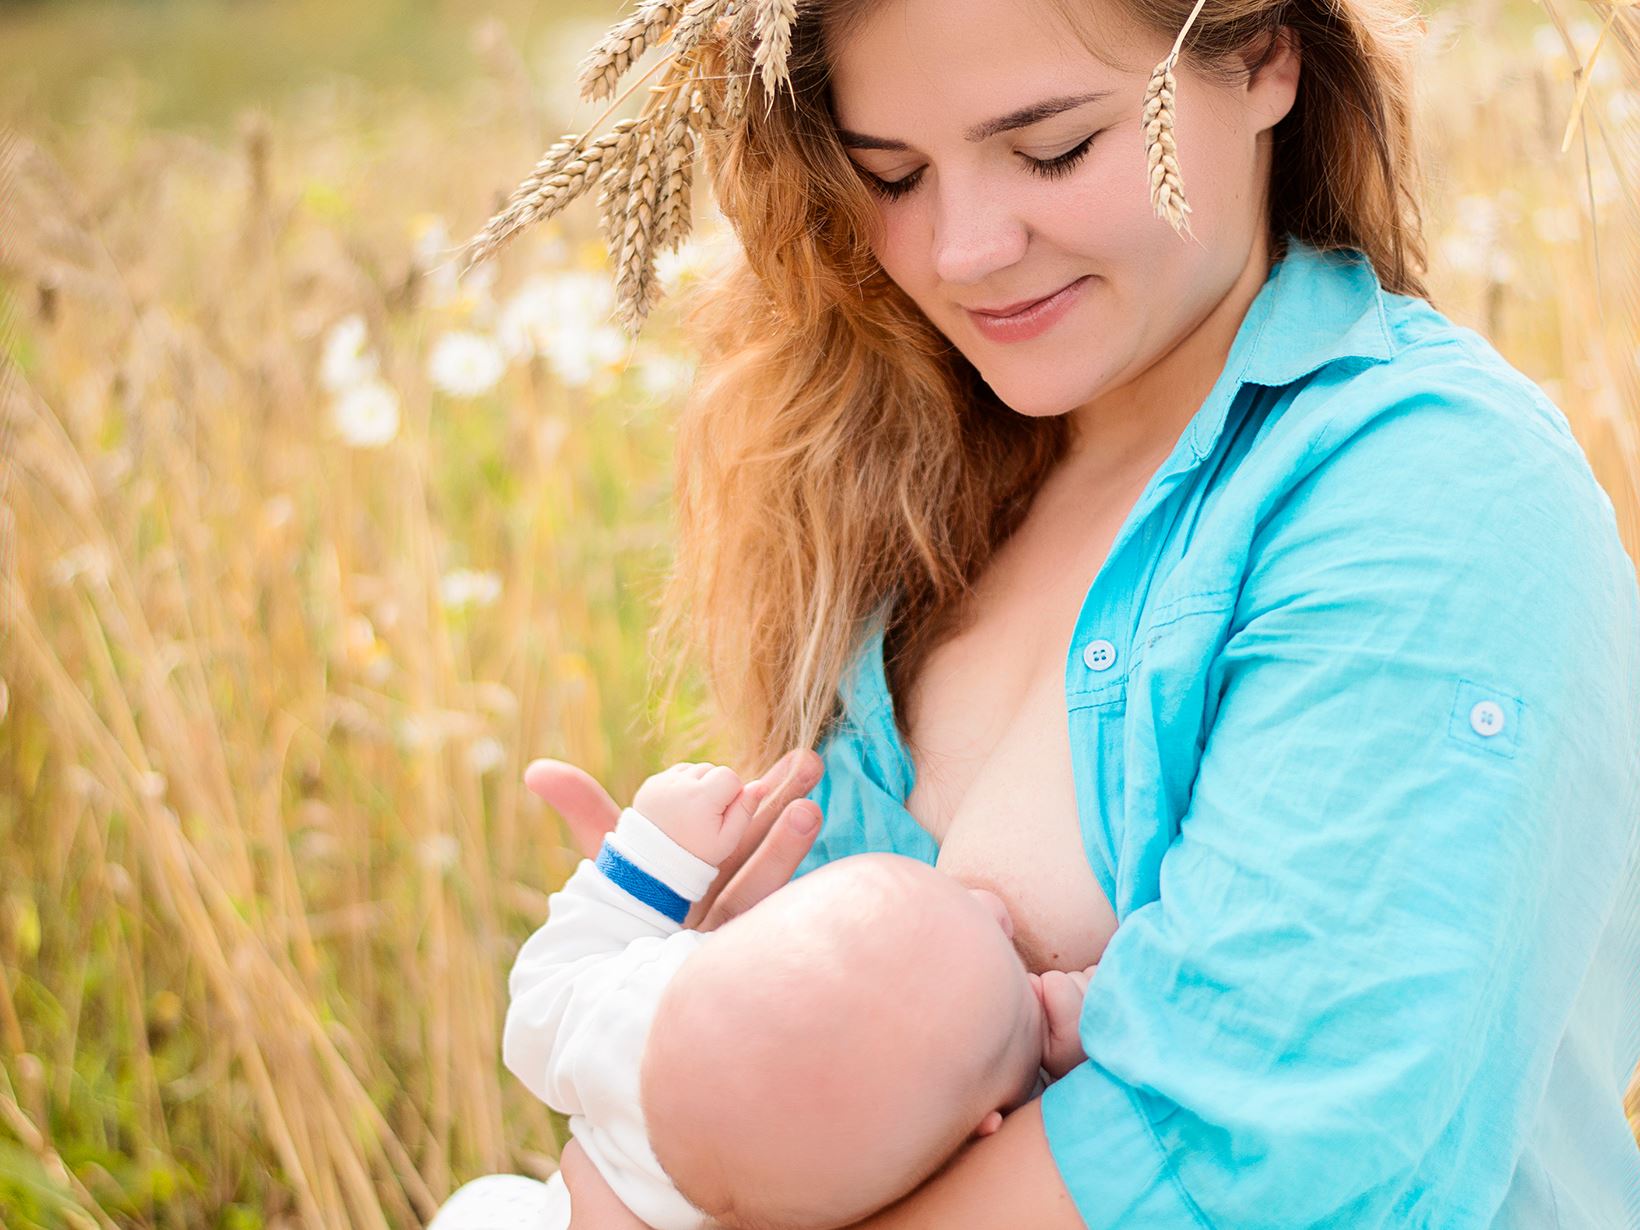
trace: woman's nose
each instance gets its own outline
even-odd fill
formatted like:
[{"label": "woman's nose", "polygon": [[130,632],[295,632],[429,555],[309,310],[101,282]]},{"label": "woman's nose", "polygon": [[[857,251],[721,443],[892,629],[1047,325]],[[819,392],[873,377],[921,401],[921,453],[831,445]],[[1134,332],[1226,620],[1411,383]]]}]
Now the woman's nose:
[{"label": "woman's nose", "polygon": [[983,285],[992,275],[1018,262],[1025,253],[1028,229],[1003,198],[968,185],[954,185],[937,200],[933,240],[934,271],[942,283],[954,286]]}]

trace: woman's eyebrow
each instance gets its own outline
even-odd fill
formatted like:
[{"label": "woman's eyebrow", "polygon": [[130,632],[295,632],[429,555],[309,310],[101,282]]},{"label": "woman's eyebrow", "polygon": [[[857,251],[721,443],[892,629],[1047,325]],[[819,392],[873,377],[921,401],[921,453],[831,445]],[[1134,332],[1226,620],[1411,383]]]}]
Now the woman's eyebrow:
[{"label": "woman's eyebrow", "polygon": [[[1101,100],[1113,94],[1114,90],[1101,90],[1081,94],[1051,97],[996,118],[976,124],[965,131],[964,136],[969,142],[979,142],[999,133],[1022,128],[1086,103]],[[910,147],[903,141],[866,135],[839,128],[838,136],[844,146],[850,148],[901,151]]]}]

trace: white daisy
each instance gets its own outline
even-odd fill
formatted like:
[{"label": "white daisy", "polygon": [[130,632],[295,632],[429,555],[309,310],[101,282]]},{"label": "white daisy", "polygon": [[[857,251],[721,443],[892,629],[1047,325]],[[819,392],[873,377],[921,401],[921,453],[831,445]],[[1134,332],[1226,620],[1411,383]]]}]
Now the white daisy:
[{"label": "white daisy", "polygon": [[499,598],[501,591],[501,579],[496,573],[460,568],[446,573],[440,580],[440,602],[447,609],[455,610],[470,606],[489,606]]},{"label": "white daisy", "polygon": [[687,358],[661,352],[648,355],[637,367],[637,375],[640,386],[646,396],[659,401],[668,401],[679,395],[689,387],[694,375],[694,366]]},{"label": "white daisy", "polygon": [[459,860],[461,849],[459,842],[454,836],[447,834],[439,834],[422,840],[417,846],[417,856],[423,866],[436,871],[446,872],[454,868]]},{"label": "white daisy", "polygon": [[544,355],[560,380],[569,387],[582,388],[595,385],[601,389],[608,389],[616,372],[625,366],[631,343],[624,331],[611,324],[590,325],[579,323],[559,327],[548,340]]},{"label": "white daisy", "polygon": [[328,333],[322,351],[319,375],[321,384],[331,393],[340,393],[374,379],[378,370],[378,361],[374,352],[367,349],[368,331],[363,317],[356,312],[337,322]]},{"label": "white daisy", "polygon": [[450,252],[451,238],[446,222],[440,215],[422,215],[412,225],[414,236],[414,256],[416,267],[421,273],[425,287],[423,294],[426,305],[433,308],[443,307],[454,301],[458,294],[455,255]]},{"label": "white daisy", "polygon": [[1541,207],[1532,213],[1532,225],[1534,232],[1542,242],[1552,245],[1560,245],[1575,242],[1581,234],[1580,215],[1576,209],[1565,205]]},{"label": "white daisy", "polygon": [[466,398],[476,397],[494,388],[505,370],[506,360],[502,347],[493,336],[467,331],[450,331],[442,335],[435,344],[428,358],[428,373],[435,386],[450,396]]},{"label": "white daisy", "polygon": [[468,764],[476,774],[483,776],[501,767],[506,761],[505,749],[499,740],[490,736],[484,736],[472,742],[469,746],[467,754]]},{"label": "white daisy", "polygon": [[383,382],[374,379],[345,390],[332,406],[332,423],[336,432],[345,443],[356,448],[371,448],[383,446],[396,438],[400,423],[399,398],[395,391]]}]

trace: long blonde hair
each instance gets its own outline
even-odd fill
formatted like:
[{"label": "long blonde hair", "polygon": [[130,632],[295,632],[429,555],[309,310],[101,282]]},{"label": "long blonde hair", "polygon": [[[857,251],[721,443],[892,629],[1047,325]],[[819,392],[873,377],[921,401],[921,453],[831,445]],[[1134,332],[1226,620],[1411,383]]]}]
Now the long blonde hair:
[{"label": "long blonde hair", "polygon": [[[698,660],[732,761],[758,772],[789,746],[816,746],[838,714],[838,687],[872,618],[883,615],[885,672],[897,698],[931,649],[955,628],[973,580],[1015,527],[1070,441],[1067,419],[1013,413],[878,265],[867,244],[876,207],[835,134],[827,102],[826,44],[855,28],[875,0],[806,0],[788,52],[792,92],[780,91],[768,108],[754,84],[742,122],[709,138],[706,152],[716,198],[740,242],[730,263],[695,289],[684,323],[701,360],[677,423],[675,473],[676,550],[651,643],[669,670],[665,692]],[[1212,81],[1246,78],[1239,48],[1273,45],[1278,25],[1298,34],[1302,67],[1295,106],[1274,129],[1269,218],[1271,249],[1289,232],[1318,248],[1352,247],[1367,254],[1386,289],[1425,297],[1420,174],[1413,137],[1412,68],[1421,25],[1403,0],[1214,0],[1197,15],[1180,56]],[[1193,7],[1192,0],[1115,0],[1135,22],[1172,41]],[[1051,0],[1078,36],[1089,15],[1076,0]]]}]

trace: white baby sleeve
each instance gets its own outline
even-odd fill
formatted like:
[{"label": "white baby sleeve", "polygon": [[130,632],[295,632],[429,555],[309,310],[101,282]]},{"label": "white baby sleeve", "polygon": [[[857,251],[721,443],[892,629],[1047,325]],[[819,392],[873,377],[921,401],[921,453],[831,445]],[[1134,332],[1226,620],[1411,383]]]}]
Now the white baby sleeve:
[{"label": "white baby sleeve", "polygon": [[540,1099],[570,1117],[570,1129],[621,1201],[656,1230],[696,1230],[709,1220],[679,1196],[651,1151],[639,1101],[639,1071],[644,1045],[659,997],[680,964],[705,937],[680,927],[681,916],[708,888],[717,868],[691,855],[638,813],[628,807],[596,860],[582,860],[562,890],[549,896],[549,919],[522,946],[509,977],[510,1001],[503,1034],[504,1064]]}]

